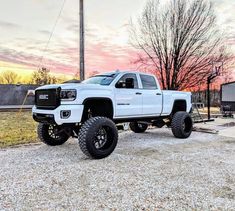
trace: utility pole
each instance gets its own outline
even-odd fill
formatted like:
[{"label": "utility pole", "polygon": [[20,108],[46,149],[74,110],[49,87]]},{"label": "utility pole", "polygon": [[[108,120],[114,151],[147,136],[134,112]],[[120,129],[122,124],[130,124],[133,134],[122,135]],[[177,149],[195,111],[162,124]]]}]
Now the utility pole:
[{"label": "utility pole", "polygon": [[85,44],[84,37],[84,0],[80,0],[80,79],[82,82],[85,78],[85,46],[84,42]]}]

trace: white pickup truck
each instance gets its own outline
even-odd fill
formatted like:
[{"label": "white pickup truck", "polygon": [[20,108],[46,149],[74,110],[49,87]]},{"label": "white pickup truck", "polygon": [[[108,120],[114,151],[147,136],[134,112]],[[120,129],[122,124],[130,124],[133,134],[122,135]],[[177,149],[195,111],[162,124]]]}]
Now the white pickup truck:
[{"label": "white pickup truck", "polygon": [[77,137],[80,147],[84,154],[95,159],[100,159],[109,156],[114,150],[117,144],[118,136],[117,124],[130,122],[130,129],[136,133],[141,133],[146,131],[149,125],[161,128],[166,125],[171,128],[175,137],[180,138],[188,138],[192,131],[193,122],[189,114],[192,106],[191,101],[191,93],[187,92],[171,91],[162,91],[157,79],[153,75],[136,72],[120,72],[118,71],[95,76],[88,79],[79,84],[46,85],[35,90],[35,105],[32,110],[34,120],[40,123],[38,127],[38,135],[42,142],[52,146],[64,144],[70,137]]}]

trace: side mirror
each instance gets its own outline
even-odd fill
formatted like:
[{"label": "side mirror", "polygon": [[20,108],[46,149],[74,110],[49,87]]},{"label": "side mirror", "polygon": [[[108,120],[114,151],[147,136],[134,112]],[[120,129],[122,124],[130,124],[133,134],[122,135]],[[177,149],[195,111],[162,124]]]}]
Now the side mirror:
[{"label": "side mirror", "polygon": [[134,87],[134,79],[132,78],[126,78],[125,83],[126,87],[125,88],[129,89],[133,89]]}]

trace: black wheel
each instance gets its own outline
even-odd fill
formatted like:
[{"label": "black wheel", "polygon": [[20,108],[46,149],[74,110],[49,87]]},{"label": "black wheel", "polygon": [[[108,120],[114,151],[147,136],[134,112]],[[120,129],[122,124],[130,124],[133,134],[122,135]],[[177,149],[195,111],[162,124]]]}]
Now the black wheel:
[{"label": "black wheel", "polygon": [[187,138],[191,135],[193,127],[193,122],[191,116],[186,112],[178,112],[174,114],[171,125],[173,134],[176,138],[180,138],[183,139]]},{"label": "black wheel", "polygon": [[114,122],[109,119],[105,117],[93,117],[89,119],[82,125],[78,137],[80,147],[83,153],[87,156],[91,158],[97,159],[101,159],[106,157],[110,155],[114,150],[116,147],[118,139],[118,131]]},{"label": "black wheel", "polygon": [[148,127],[148,125],[146,124],[144,124],[136,122],[131,122],[130,124],[130,128],[133,132],[138,133],[142,133],[146,131]]},{"label": "black wheel", "polygon": [[69,138],[70,137],[60,126],[56,125],[44,124],[40,123],[37,130],[39,139],[44,143],[51,146],[55,146],[64,144]]}]

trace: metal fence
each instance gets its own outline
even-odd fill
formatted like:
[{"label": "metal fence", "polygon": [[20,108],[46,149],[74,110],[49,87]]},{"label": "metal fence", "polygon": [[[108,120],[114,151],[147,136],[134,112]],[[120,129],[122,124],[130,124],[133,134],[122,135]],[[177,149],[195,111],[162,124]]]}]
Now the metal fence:
[{"label": "metal fence", "polygon": [[[199,92],[194,92],[192,93],[192,97],[193,103],[199,103],[205,105],[203,106],[207,106],[207,91],[197,91]],[[216,90],[211,90],[210,95],[211,102],[211,106],[218,107],[219,107],[221,103],[220,100],[220,91]]]}]

